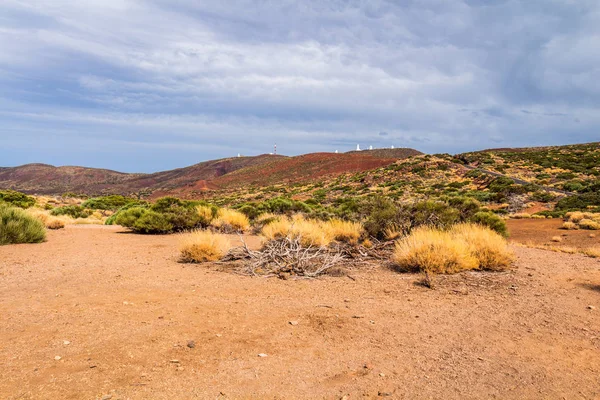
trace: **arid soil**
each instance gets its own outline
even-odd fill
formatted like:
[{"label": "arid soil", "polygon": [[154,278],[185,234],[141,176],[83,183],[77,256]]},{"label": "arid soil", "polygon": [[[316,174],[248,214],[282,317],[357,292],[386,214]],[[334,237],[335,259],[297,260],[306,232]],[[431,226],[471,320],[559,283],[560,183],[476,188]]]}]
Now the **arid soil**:
[{"label": "arid soil", "polygon": [[[564,221],[559,218],[555,219],[527,219],[507,220],[507,225],[510,232],[510,240],[515,243],[539,245],[548,245],[573,247],[579,249],[596,248],[600,248],[600,231],[586,230],[566,230],[560,229]],[[556,243],[552,242],[552,237],[561,236],[561,243]]]},{"label": "arid soil", "polygon": [[123,233],[120,228],[97,226],[72,226],[50,234],[46,244],[0,246],[0,399],[357,399],[361,398],[452,399],[599,399],[600,391],[600,261],[582,256],[516,247],[516,271],[505,273],[467,273],[449,277],[438,277],[434,291],[418,285],[419,275],[396,273],[383,266],[354,270],[349,277],[328,277],[312,281],[253,278],[234,274],[223,265],[186,265],[177,263],[177,236],[141,236]]}]

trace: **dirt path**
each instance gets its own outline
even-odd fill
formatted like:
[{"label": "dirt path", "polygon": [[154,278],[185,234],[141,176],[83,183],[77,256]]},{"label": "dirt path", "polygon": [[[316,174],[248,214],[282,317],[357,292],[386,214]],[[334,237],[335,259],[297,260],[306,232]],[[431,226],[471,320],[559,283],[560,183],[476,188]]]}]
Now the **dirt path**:
[{"label": "dirt path", "polygon": [[98,399],[168,399],[267,398],[294,399],[386,398],[503,399],[543,398],[600,399],[600,261],[584,257],[516,247],[518,270],[512,274],[468,274],[440,279],[435,291],[414,284],[418,277],[377,268],[354,272],[355,281],[347,278],[326,278],[313,281],[288,281],[243,277],[214,268],[177,264],[177,237],[126,235],[111,227],[77,226],[50,233],[48,243],[0,247],[0,399]]}]

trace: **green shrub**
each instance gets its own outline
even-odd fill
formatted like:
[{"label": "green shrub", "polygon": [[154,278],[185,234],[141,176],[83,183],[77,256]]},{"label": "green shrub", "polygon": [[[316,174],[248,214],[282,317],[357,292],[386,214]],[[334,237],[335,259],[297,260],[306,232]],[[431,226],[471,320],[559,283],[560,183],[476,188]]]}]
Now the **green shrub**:
[{"label": "green shrub", "polygon": [[107,210],[116,211],[126,205],[134,203],[139,203],[139,201],[137,200],[119,195],[109,195],[111,196],[106,196],[89,199],[82,204],[82,207],[95,210]]},{"label": "green shrub", "polygon": [[46,230],[43,223],[36,218],[28,214],[19,208],[0,205],[0,245],[24,243],[39,243],[44,241],[46,237]]},{"label": "green shrub", "polygon": [[77,205],[72,205],[68,206],[59,207],[55,208],[50,211],[50,214],[56,216],[62,215],[66,215],[71,217],[75,219],[80,218],[85,218],[89,217],[92,213],[92,211],[86,209],[81,206]]},{"label": "green shrub", "polygon": [[0,190],[0,204],[4,203],[8,205],[25,209],[34,206],[36,202],[35,198],[16,191],[10,190]]},{"label": "green shrub", "polygon": [[600,207],[600,193],[583,193],[583,194],[572,196],[566,197],[558,201],[555,209],[558,210],[570,211],[581,210],[585,210],[591,207]]},{"label": "green shrub", "polygon": [[118,210],[111,216],[106,219],[105,224],[106,225],[113,225],[117,224],[116,221],[119,215],[128,210],[134,208],[138,208],[145,209],[149,207],[150,206],[146,203],[142,203],[138,204],[134,203],[129,203]]},{"label": "green shrub", "polygon": [[508,237],[508,232],[505,221],[497,215],[491,212],[480,211],[473,215],[469,220],[471,222],[486,226],[495,231],[504,237]]},{"label": "green shrub", "polygon": [[107,224],[117,224],[131,229],[135,232],[148,234],[177,232],[194,229],[200,227],[203,222],[202,218],[198,213],[195,207],[200,204],[208,204],[204,202],[199,202],[185,201],[170,197],[166,197],[158,200],[154,205],[127,205],[123,207],[113,216],[106,221]]},{"label": "green shrub", "polygon": [[151,210],[147,210],[137,219],[136,219],[131,228],[136,232],[148,234],[163,233],[169,233],[174,230],[174,226],[169,220],[168,215],[159,213]]}]

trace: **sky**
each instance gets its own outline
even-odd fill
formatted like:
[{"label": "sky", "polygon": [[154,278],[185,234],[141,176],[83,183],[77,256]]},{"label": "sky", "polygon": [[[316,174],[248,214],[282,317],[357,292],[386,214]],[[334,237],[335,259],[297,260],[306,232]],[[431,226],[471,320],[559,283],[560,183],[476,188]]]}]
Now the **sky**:
[{"label": "sky", "polygon": [[271,152],[276,142],[280,154],[292,155],[323,151],[348,151],[357,147],[409,147],[430,153],[456,153],[477,149],[600,141],[600,0],[295,0],[1,0],[0,5],[0,166],[14,166],[34,162],[107,168],[128,172],[151,172],[186,166],[209,159]]}]

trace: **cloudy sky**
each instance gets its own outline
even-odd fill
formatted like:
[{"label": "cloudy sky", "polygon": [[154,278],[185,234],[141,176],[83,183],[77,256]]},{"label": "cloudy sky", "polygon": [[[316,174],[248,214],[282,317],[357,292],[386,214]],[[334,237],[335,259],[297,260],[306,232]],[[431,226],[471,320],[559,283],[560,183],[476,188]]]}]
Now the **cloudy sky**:
[{"label": "cloudy sky", "polygon": [[1,0],[0,5],[0,167],[34,162],[102,167],[126,171],[150,172],[189,165],[204,160],[243,154],[252,155],[270,152],[275,141],[281,153],[290,155],[320,151],[349,150],[360,145],[411,147],[427,152],[457,152],[482,148],[600,141],[600,1],[594,0],[351,0]]}]

